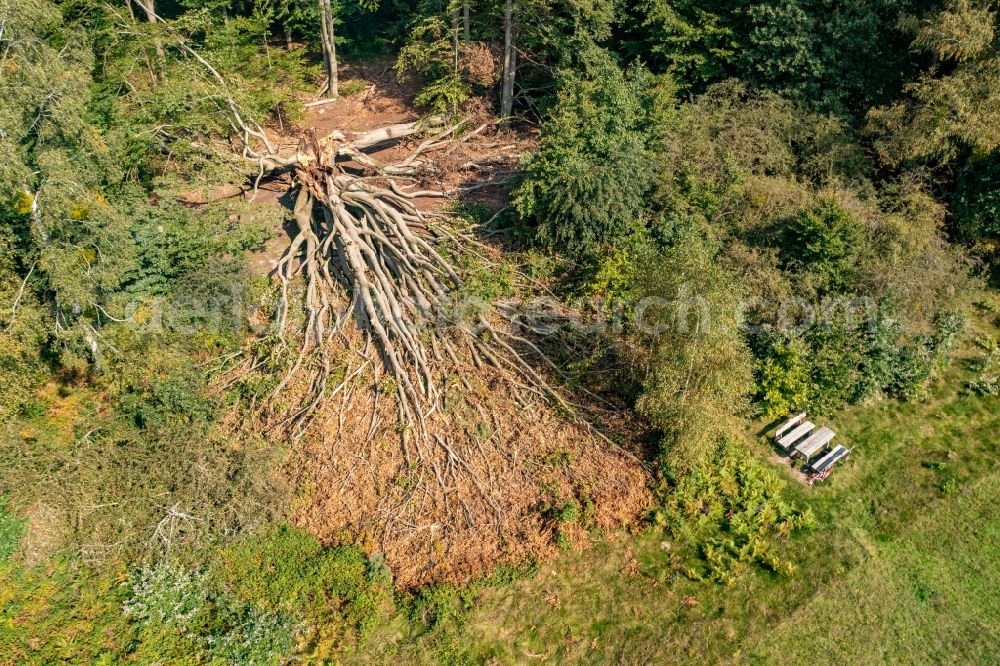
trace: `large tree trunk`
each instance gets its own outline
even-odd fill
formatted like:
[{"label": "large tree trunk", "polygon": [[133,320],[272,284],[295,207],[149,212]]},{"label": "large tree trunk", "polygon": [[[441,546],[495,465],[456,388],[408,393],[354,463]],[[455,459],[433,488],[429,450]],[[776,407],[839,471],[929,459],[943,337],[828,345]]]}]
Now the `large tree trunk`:
[{"label": "large tree trunk", "polygon": [[327,76],[327,84],[323,92],[333,98],[339,97],[338,67],[336,51],[334,18],[330,0],[320,0],[321,14],[321,35],[323,52],[324,66]]},{"label": "large tree trunk", "polygon": [[451,11],[451,27],[452,37],[453,61],[454,70],[457,72],[459,68],[459,50],[460,28],[460,12],[458,6],[454,5]]},{"label": "large tree trunk", "polygon": [[463,37],[466,42],[471,41],[471,20],[469,3],[465,2],[462,7],[463,21]]},{"label": "large tree trunk", "polygon": [[516,65],[516,53],[514,41],[514,29],[513,0],[505,0],[504,48],[502,86],[501,95],[501,120],[504,125],[508,124],[512,113],[513,93]]}]

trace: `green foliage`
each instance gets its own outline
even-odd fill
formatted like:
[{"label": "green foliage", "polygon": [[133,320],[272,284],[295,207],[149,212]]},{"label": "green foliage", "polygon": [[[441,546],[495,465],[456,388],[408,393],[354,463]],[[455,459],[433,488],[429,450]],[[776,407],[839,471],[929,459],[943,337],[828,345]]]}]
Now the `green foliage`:
[{"label": "green foliage", "polygon": [[471,87],[459,66],[459,54],[454,51],[452,39],[457,26],[448,26],[441,15],[432,15],[418,22],[411,31],[409,41],[400,51],[396,64],[397,75],[401,78],[411,72],[418,73],[429,79],[414,101],[419,106],[433,113],[454,113],[471,97]]},{"label": "green foliage", "polygon": [[981,349],[981,355],[974,361],[972,369],[976,376],[966,382],[966,387],[977,395],[993,397],[1000,397],[1000,346],[996,339],[987,338],[978,340],[978,345]]},{"label": "green foliage", "polygon": [[124,605],[125,614],[140,625],[147,626],[160,625],[177,629],[182,635],[194,627],[199,615],[205,612],[208,601],[203,574],[187,571],[165,561],[155,566],[146,568],[136,573],[131,583],[131,597]]},{"label": "green foliage", "polygon": [[0,618],[6,626],[0,633],[0,647],[5,655],[19,655],[34,664],[84,660],[88,663],[271,664],[282,662],[295,652],[308,659],[327,659],[342,638],[343,625],[333,626],[335,616],[364,625],[375,601],[392,599],[384,579],[365,576],[366,557],[355,548],[323,550],[312,537],[285,527],[265,535],[259,543],[246,542],[226,549],[209,569],[200,572],[170,559],[140,568],[127,577],[116,570],[102,572],[70,565],[67,560],[53,559],[44,567],[17,567],[0,562]]},{"label": "green foliage", "polygon": [[932,332],[964,284],[962,260],[948,246],[941,232],[944,210],[922,189],[907,183],[885,184],[878,195],[873,194],[849,129],[770,94],[753,94],[740,84],[731,82],[714,87],[677,114],[666,158],[668,168],[659,193],[663,221],[653,228],[654,236],[669,244],[680,229],[693,225],[708,226],[722,249],[720,259],[726,271],[739,277],[750,299],[742,305],[746,339],[756,359],[756,394],[763,412],[772,416],[807,407],[828,412],[850,404],[887,397],[919,398],[946,355]]},{"label": "green foliage", "polygon": [[[758,590],[740,572],[762,568],[782,575],[759,577],[794,593],[842,566],[857,543],[813,538],[802,553],[822,565],[797,579],[788,536],[814,520],[784,499],[793,493],[733,437],[753,395],[768,416],[805,408],[824,414],[887,397],[913,400],[933,394],[964,326],[958,312],[968,285],[964,260],[942,233],[945,220],[984,257],[998,254],[996,4],[957,0],[915,19],[899,18],[926,8],[910,0],[737,2],[678,0],[518,0],[516,6],[517,110],[546,121],[513,202],[539,245],[564,256],[527,255],[534,279],[615,301],[600,305],[625,323],[591,339],[559,338],[570,385],[599,368],[603,392],[626,397],[662,438],[655,464],[664,492],[655,517],[686,545],[669,563],[697,578]],[[286,130],[304,117],[299,102],[316,83],[317,4],[303,0],[160,2],[161,23],[132,20],[126,6],[87,1],[4,0],[0,5],[0,495],[31,520],[15,519],[0,501],[0,655],[24,663],[217,663],[332,662],[371,647],[379,630],[427,650],[413,662],[500,658],[471,644],[453,648],[455,637],[490,625],[468,621],[485,587],[511,584],[520,573],[501,569],[492,579],[418,589],[387,624],[395,602],[386,557],[346,546],[325,549],[314,537],[284,526],[289,495],[275,473],[285,452],[274,442],[232,428],[225,401],[268,394],[274,382],[237,383],[229,396],[213,391],[209,369],[240,349],[246,332],[246,306],[266,290],[265,277],[249,278],[244,256],[272,235],[276,218],[235,200],[196,205],[257,174],[253,165],[221,148],[230,138],[227,95],[251,119]],[[875,563],[867,536],[919,509],[917,496],[954,503],[967,494],[969,469],[993,459],[989,405],[1000,390],[995,343],[973,361],[963,397],[936,414],[888,411],[921,416],[921,426],[853,434],[865,456],[842,477],[862,502],[816,488],[809,503],[855,531]],[[349,54],[374,53],[408,33],[397,67],[426,79],[415,103],[434,113],[454,113],[476,95],[491,95],[495,76],[476,79],[466,66],[468,53],[486,54],[502,37],[502,2],[471,3],[472,39],[456,39],[458,2],[384,3],[336,1],[338,44]],[[470,261],[460,298],[488,301],[519,296],[514,260],[487,271]],[[592,500],[582,490],[541,507],[560,545],[590,520]],[[943,439],[973,443],[944,462],[918,469],[898,450],[924,444],[921,427],[940,423]],[[591,647],[583,659],[609,661],[634,652],[582,639],[602,630],[589,618],[584,630],[563,632],[555,659],[570,660],[577,644]],[[906,587],[923,609],[944,590],[920,572]],[[746,635],[759,618],[744,622],[716,595],[726,626],[714,636]],[[873,103],[869,126],[881,165],[874,164],[854,121]],[[511,661],[552,628],[524,623]],[[195,47],[229,82],[221,85],[181,45]],[[812,316],[856,300],[870,308],[831,318]],[[618,617],[615,641],[651,629]],[[305,39],[307,48],[281,48],[276,32]],[[420,470],[404,467],[395,483],[411,489]],[[158,562],[126,576],[123,562]],[[914,164],[946,167],[917,173],[899,171]],[[572,467],[575,461],[559,456],[541,462]],[[684,609],[708,627],[709,612]],[[580,610],[564,597],[566,617]]]},{"label": "green foliage", "polygon": [[639,55],[653,66],[675,74],[679,83],[696,92],[734,75],[760,88],[772,90],[812,106],[837,112],[862,113],[872,104],[884,101],[901,86],[909,65],[894,56],[905,47],[906,34],[900,19],[917,6],[906,0],[861,0],[832,10],[827,2],[812,0],[784,0],[772,3],[671,0],[638,0],[632,3],[635,25],[622,47],[631,55]]},{"label": "green foliage", "polygon": [[862,240],[862,228],[852,215],[835,201],[823,200],[811,209],[799,212],[788,224],[786,240],[783,249],[786,264],[809,279],[817,281],[818,293],[836,292],[852,292],[856,278],[856,253]]},{"label": "green foliage", "polygon": [[31,267],[18,266],[17,257],[9,239],[14,236],[11,225],[0,224],[0,266],[0,312],[4,313],[0,318],[0,383],[4,388],[0,401],[0,421],[8,420],[30,408],[33,398],[34,390],[48,374],[48,369],[40,353],[47,343],[51,322],[30,281],[36,279]]},{"label": "green foliage", "polygon": [[669,95],[666,85],[639,69],[624,73],[608,59],[592,78],[566,76],[561,82],[558,100],[543,131],[539,152],[525,162],[527,175],[515,194],[515,205],[519,213],[536,224],[539,243],[572,254],[594,252],[603,246],[620,241],[641,226],[654,182],[661,128]]},{"label": "green foliage", "polygon": [[24,276],[34,266],[27,302],[37,299],[53,308],[55,336],[46,340],[68,365],[93,360],[94,327],[100,325],[98,308],[106,302],[107,294],[118,288],[133,259],[123,211],[105,198],[105,189],[120,174],[108,145],[87,121],[95,61],[85,37],[64,22],[56,7],[50,3],[27,0],[5,3],[0,10],[5,29],[2,87],[5,99],[17,102],[0,104],[0,125],[5,129],[0,137],[0,228],[16,227],[13,245],[0,248],[4,268]]},{"label": "green foliage", "polygon": [[964,62],[977,57],[991,48],[995,37],[995,16],[990,10],[989,4],[959,0],[950,4],[946,9],[922,22],[913,43],[914,48],[932,52],[939,58]]},{"label": "green foliage", "polygon": [[369,562],[363,551],[354,546],[325,548],[312,536],[302,531],[283,526],[225,549],[221,554],[214,576],[216,583],[237,599],[269,609],[280,609],[309,623],[311,635],[308,641],[314,658],[327,658],[346,642],[364,640],[383,617],[383,612],[393,604],[390,582],[384,562]]},{"label": "green foliage", "polygon": [[897,165],[911,160],[951,162],[968,157],[981,158],[1000,147],[1000,116],[996,111],[1000,94],[1000,51],[996,37],[996,9],[995,4],[953,0],[940,12],[929,16],[915,25],[917,33],[912,45],[913,50],[932,53],[938,59],[951,61],[948,67],[930,67],[915,81],[906,86],[906,98],[869,112],[871,128],[879,138],[876,144],[880,157],[887,163]]},{"label": "green foliage", "polygon": [[784,414],[794,413],[807,403],[809,396],[809,366],[807,359],[808,350],[801,340],[794,337],[786,341],[778,340],[774,342],[764,358],[758,361],[758,396],[765,416],[771,418]]},{"label": "green foliage", "polygon": [[53,558],[43,567],[23,567],[0,562],[0,652],[7,658],[17,658],[26,663],[76,663],[113,664],[125,657],[131,644],[137,637],[133,628],[120,611],[128,593],[120,571],[99,572],[73,564],[66,558]]},{"label": "green foliage", "polygon": [[655,520],[672,534],[698,546],[701,561],[687,564],[688,575],[696,579],[705,577],[728,584],[733,583],[746,564],[760,564],[777,573],[789,575],[795,572],[794,565],[780,555],[779,543],[797,530],[812,528],[816,520],[810,510],[800,510],[783,500],[784,483],[774,471],[757,460],[744,444],[730,437],[722,437],[703,460],[689,466],[672,466],[667,469],[667,490],[662,506],[655,511]]},{"label": "green foliage", "polygon": [[646,33],[646,56],[652,58],[651,65],[660,65],[683,87],[695,87],[724,78],[726,67],[734,61],[736,40],[733,27],[710,6],[689,0],[670,2],[666,0],[642,0],[638,5],[642,18],[642,26]]},{"label": "green foliage", "polygon": [[727,430],[744,410],[750,386],[750,359],[738,328],[738,306],[740,292],[731,275],[719,265],[716,246],[694,229],[679,235],[673,247],[660,252],[637,257],[632,269],[632,291],[636,305],[636,340],[649,354],[638,357],[636,371],[643,379],[643,392],[637,403],[638,410],[666,435],[664,446],[666,457],[682,464],[697,464],[719,435]]},{"label": "green foliage", "polygon": [[409,606],[409,619],[425,627],[425,631],[441,631],[447,629],[452,629],[464,619],[464,613],[469,607],[476,594],[469,588],[461,589],[449,584],[427,585],[419,589],[412,599]]},{"label": "green foliage", "polygon": [[[192,44],[228,78],[232,94],[250,115],[263,119],[272,111],[286,118],[290,86],[303,82],[302,56],[263,52],[261,40],[269,19],[264,10],[227,20],[202,8],[166,25],[132,22],[122,8],[86,2],[56,4],[39,0],[16,0],[0,5],[4,42],[0,78],[5,102],[0,102],[0,284],[0,378],[6,390],[0,406],[4,426],[0,488],[19,504],[39,498],[64,518],[53,535],[128,559],[174,545],[193,549],[264,518],[282,501],[272,470],[280,449],[248,440],[237,447],[220,433],[218,401],[207,393],[206,354],[231,350],[245,332],[245,306],[252,298],[243,252],[262,243],[274,219],[227,200],[192,210],[175,203],[203,188],[206,199],[229,179],[244,180],[248,166],[220,156],[206,144],[231,131],[220,109],[220,86],[176,46],[182,40]],[[158,527],[165,519],[177,542],[165,545]],[[32,457],[15,453],[30,442]]]},{"label": "green foliage", "polygon": [[903,336],[903,327],[891,302],[883,302],[874,317],[845,317],[814,324],[799,336],[790,337],[784,334],[765,335],[753,345],[758,359],[757,390],[763,414],[770,418],[810,408],[816,412],[830,414],[849,405],[870,402],[888,397],[913,401],[924,396],[930,382],[947,362],[958,336],[964,329],[964,320],[959,313],[944,311],[935,317],[931,334]]},{"label": "green foliage", "polygon": [[241,605],[224,596],[213,594],[204,574],[189,571],[168,562],[161,563],[141,570],[132,577],[130,598],[123,605],[124,614],[138,629],[139,643],[135,649],[135,658],[139,661],[166,659],[175,663],[196,663],[206,660],[210,663],[272,664],[288,654],[293,646],[293,627],[289,618],[279,612],[263,612],[248,605]]},{"label": "green foliage", "polygon": [[994,260],[1000,253],[1000,149],[979,160],[970,161],[960,173],[956,183],[955,191],[952,195],[950,212],[954,218],[956,226],[966,240],[974,244],[979,253]]},{"label": "green foliage", "polygon": [[819,36],[814,19],[806,10],[802,3],[791,0],[785,0],[776,3],[756,4],[747,7],[748,27],[747,42],[753,46],[745,53],[746,67],[755,79],[765,81],[770,86],[790,95],[814,98],[818,96],[818,84],[823,73],[823,65],[818,54],[816,41]]},{"label": "green foliage", "polygon": [[8,513],[7,500],[0,496],[0,565],[7,561],[14,553],[17,549],[18,543],[25,529],[25,522]]}]

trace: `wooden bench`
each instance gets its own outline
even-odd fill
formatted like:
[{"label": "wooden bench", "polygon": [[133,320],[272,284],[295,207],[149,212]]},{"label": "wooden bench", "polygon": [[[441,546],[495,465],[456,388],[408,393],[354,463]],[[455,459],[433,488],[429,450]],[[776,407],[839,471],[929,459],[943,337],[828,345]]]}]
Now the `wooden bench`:
[{"label": "wooden bench", "polygon": [[809,435],[816,426],[811,421],[802,422],[776,442],[778,446],[786,451],[801,439]]},{"label": "wooden bench", "polygon": [[834,464],[848,455],[851,450],[841,445],[838,445],[830,451],[810,467],[817,473],[822,473],[830,469]]},{"label": "wooden bench", "polygon": [[793,417],[787,421],[776,430],[774,435],[774,439],[776,442],[782,439],[784,435],[794,427],[802,422],[806,418],[806,413],[804,412]]},{"label": "wooden bench", "polygon": [[806,461],[829,444],[835,436],[835,432],[824,426],[815,431],[812,435],[795,447],[795,451],[804,457]]}]

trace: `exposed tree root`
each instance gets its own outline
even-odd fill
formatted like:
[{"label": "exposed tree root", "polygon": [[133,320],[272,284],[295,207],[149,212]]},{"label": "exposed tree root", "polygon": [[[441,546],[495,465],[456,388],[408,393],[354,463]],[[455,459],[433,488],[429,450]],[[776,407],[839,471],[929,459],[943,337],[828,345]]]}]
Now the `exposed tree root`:
[{"label": "exposed tree root", "polygon": [[[330,543],[354,542],[384,554],[399,586],[405,588],[433,581],[462,581],[499,563],[553,556],[561,540],[585,546],[589,527],[612,530],[633,524],[650,506],[645,473],[635,460],[594,437],[583,422],[572,422],[488,364],[479,369],[445,359],[441,369],[452,378],[441,387],[443,408],[426,418],[427,438],[412,437],[409,462],[400,444],[395,397],[378,364],[367,364],[334,399],[324,400],[314,413],[312,426],[301,437],[290,466],[296,487],[311,489],[302,499],[292,521]],[[330,343],[337,378],[355,374],[360,367],[355,351],[364,345],[360,331],[348,330]],[[308,377],[301,376],[285,389],[292,395],[310,390]],[[579,508],[579,518],[568,523],[560,520],[561,510],[572,503]]]},{"label": "exposed tree root", "polygon": [[[326,350],[331,339],[352,319],[369,339],[364,360],[379,364],[394,382],[404,444],[412,434],[426,441],[425,419],[442,407],[442,360],[459,365],[459,358],[471,358],[474,365],[490,364],[516,385],[572,413],[572,407],[523,356],[518,346],[540,355],[538,348],[493,323],[489,307],[459,297],[464,282],[451,263],[452,255],[475,241],[434,223],[414,205],[413,199],[435,193],[405,191],[389,175],[420,170],[419,156],[449,145],[452,127],[420,144],[406,159],[391,167],[375,166],[373,160],[361,161],[370,175],[357,175],[336,158],[357,158],[360,148],[409,134],[407,128],[395,127],[390,134],[380,130],[347,143],[338,132],[321,141],[307,134],[293,158],[256,157],[265,165],[283,164],[292,169],[297,190],[294,209],[295,233],[275,272],[281,284],[274,320],[279,351],[287,348],[293,338],[298,348],[295,358],[268,400],[275,401],[304,367],[312,368],[311,389],[303,407],[292,416],[292,422],[308,417],[328,391],[330,365]],[[305,320],[301,325],[293,315],[292,283],[302,279]],[[333,395],[344,389],[344,379],[329,391]],[[407,445],[408,463],[416,456]]]}]

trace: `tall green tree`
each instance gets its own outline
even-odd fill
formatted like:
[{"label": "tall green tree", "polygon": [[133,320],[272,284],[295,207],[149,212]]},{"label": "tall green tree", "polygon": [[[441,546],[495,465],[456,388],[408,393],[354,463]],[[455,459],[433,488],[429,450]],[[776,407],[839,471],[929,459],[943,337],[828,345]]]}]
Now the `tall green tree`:
[{"label": "tall green tree", "polygon": [[622,239],[644,224],[650,194],[655,186],[659,155],[662,149],[663,123],[672,102],[672,89],[668,82],[656,78],[639,68],[624,72],[608,56],[592,78],[568,75],[562,80],[557,102],[544,126],[539,151],[525,162],[527,175],[515,194],[515,205],[522,216],[537,224],[538,239],[543,244],[573,254],[585,254]]},{"label": "tall green tree", "polygon": [[1000,37],[997,32],[998,13],[996,3],[954,0],[944,10],[910,23],[916,34],[911,48],[930,57],[930,65],[917,80],[909,84],[902,99],[890,105],[874,109],[869,113],[869,126],[876,138],[875,146],[882,161],[893,166],[931,164],[945,167],[941,174],[953,173],[952,216],[957,231],[983,255],[995,262],[1000,256],[1000,175],[1000,72]]}]

